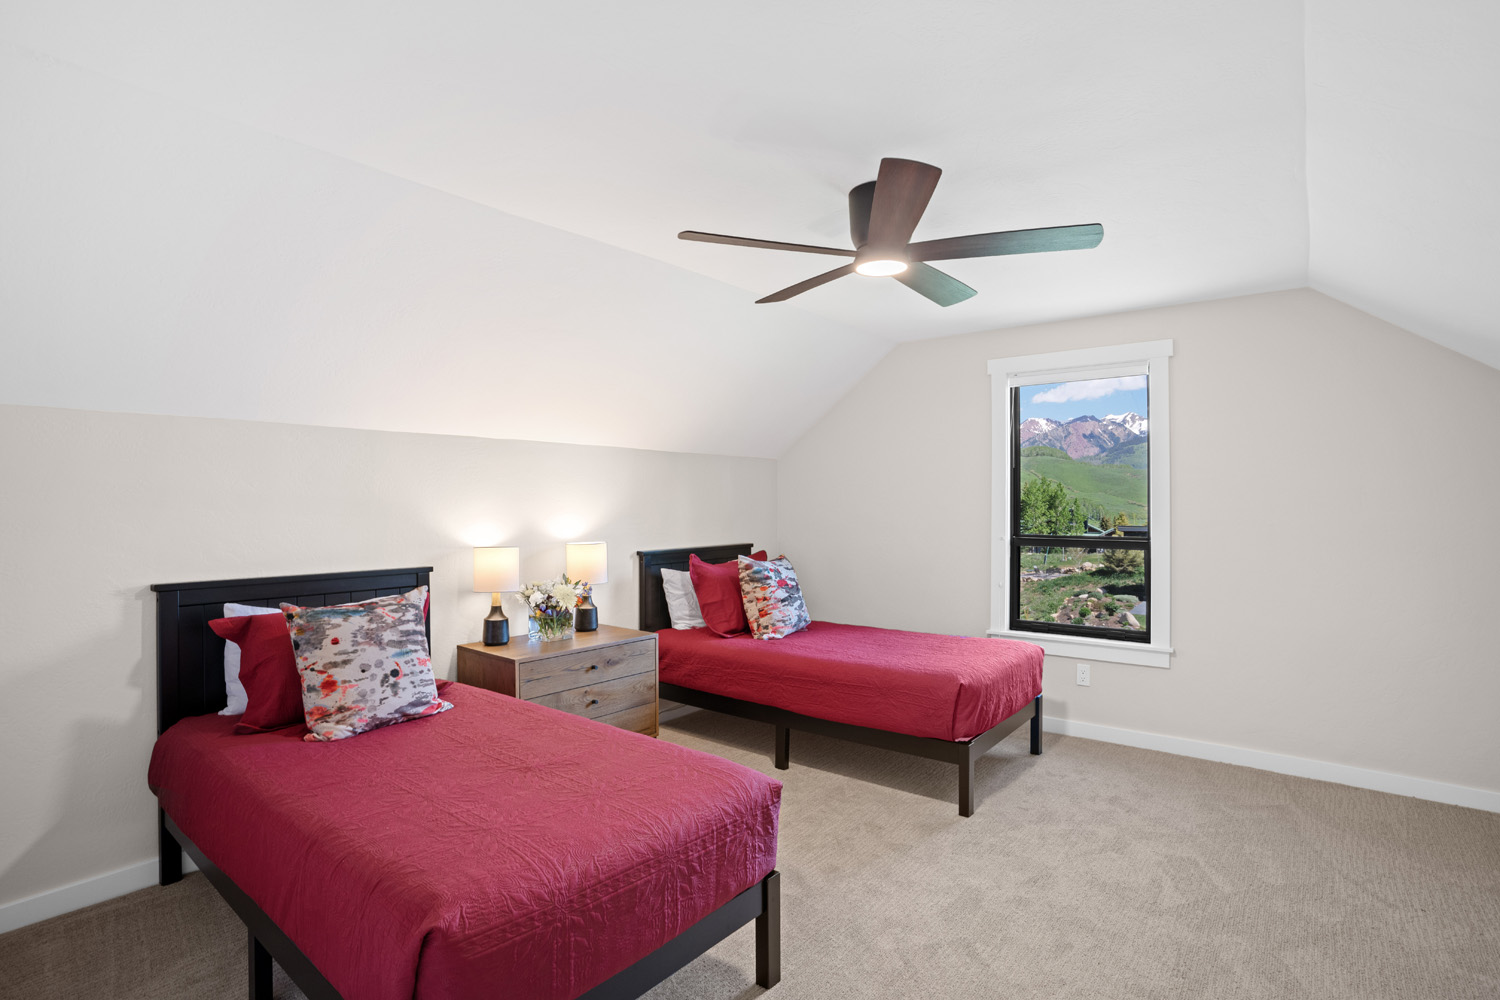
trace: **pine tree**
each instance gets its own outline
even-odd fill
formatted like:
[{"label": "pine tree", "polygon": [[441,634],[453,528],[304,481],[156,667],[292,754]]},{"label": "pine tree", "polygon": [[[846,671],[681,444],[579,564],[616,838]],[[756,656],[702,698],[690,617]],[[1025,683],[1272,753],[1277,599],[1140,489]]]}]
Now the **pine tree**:
[{"label": "pine tree", "polygon": [[1132,574],[1140,570],[1143,566],[1144,560],[1140,550],[1111,548],[1105,550],[1102,555],[1102,564],[1105,571],[1112,574]]}]

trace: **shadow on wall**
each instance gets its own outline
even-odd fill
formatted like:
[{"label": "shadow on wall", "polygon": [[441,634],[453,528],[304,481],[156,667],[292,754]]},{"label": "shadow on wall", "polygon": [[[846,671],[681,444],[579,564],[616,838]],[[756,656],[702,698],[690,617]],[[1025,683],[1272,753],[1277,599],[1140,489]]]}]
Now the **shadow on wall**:
[{"label": "shadow on wall", "polygon": [[[0,870],[0,905],[119,869],[122,854],[130,865],[154,856],[155,799],[146,786],[146,771],[155,737],[155,596],[146,586],[115,593],[119,608],[134,606],[140,622],[140,653],[130,665],[122,664],[117,672],[98,662],[103,650],[123,648],[133,637],[122,616],[118,629],[71,646],[17,679],[22,691],[57,691],[59,678],[87,663],[95,683],[121,682],[118,715],[91,715],[69,724],[65,740],[48,740],[48,745],[66,748],[46,769],[57,778],[49,787],[31,792],[26,814],[10,826],[30,842]],[[121,851],[121,841],[140,846]]]}]

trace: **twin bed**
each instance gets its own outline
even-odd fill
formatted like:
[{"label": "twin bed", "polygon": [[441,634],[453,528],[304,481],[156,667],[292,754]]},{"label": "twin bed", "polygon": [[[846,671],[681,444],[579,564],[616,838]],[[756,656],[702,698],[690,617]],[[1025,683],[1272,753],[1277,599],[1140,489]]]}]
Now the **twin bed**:
[{"label": "twin bed", "polygon": [[756,771],[704,754],[461,684],[446,684],[440,693],[456,710],[330,743],[304,743],[300,727],[253,735],[232,735],[234,719],[211,714],[224,706],[223,643],[207,626],[224,603],[328,605],[405,592],[428,581],[429,569],[414,569],[158,586],[158,738],[147,779],[159,802],[160,882],[180,880],[185,850],[249,929],[249,996],[269,1000],[273,957],[311,1000],[430,1000],[497,995],[538,1000],[635,998],[741,926],[755,921],[756,982],[767,988],[779,981],[779,880],[774,868],[781,785]]},{"label": "twin bed", "polygon": [[660,573],[664,569],[687,570],[692,555],[707,563],[729,562],[753,551],[749,544],[638,551],[639,628],[658,633],[660,698],[773,724],[775,767],[788,769],[791,730],[812,732],[956,764],[959,778],[958,809],[966,817],[973,814],[975,761],[1025,722],[1030,722],[1030,753],[1041,754],[1042,674],[1043,650],[1029,643],[913,633],[813,621],[807,629],[776,640],[758,640],[746,635],[723,638],[703,629],[673,630]]},{"label": "twin bed", "polygon": [[[429,582],[429,568],[158,585],[158,733],[147,781],[158,797],[160,883],[180,880],[185,851],[247,926],[250,1000],[270,1000],[273,958],[311,1000],[426,1000],[502,995],[520,1000],[620,1000],[639,996],[746,923],[755,922],[756,983],[769,989],[780,979],[779,877],[775,867],[781,784],[758,772],[705,754],[462,684],[443,682],[439,692],[455,710],[330,743],[306,743],[301,726],[250,735],[233,735],[235,718],[214,714],[226,704],[222,641],[208,626],[226,604],[323,606],[403,593]],[[773,724],[776,767],[788,768],[791,729],[816,732],[958,764],[960,814],[972,815],[975,759],[1029,719],[1032,754],[1040,753],[1041,650],[1028,644],[911,634],[818,622],[784,639],[766,641],[670,628],[660,569],[687,568],[690,554],[715,563],[751,553],[749,544],[640,552],[640,628],[659,632],[660,697]]]}]

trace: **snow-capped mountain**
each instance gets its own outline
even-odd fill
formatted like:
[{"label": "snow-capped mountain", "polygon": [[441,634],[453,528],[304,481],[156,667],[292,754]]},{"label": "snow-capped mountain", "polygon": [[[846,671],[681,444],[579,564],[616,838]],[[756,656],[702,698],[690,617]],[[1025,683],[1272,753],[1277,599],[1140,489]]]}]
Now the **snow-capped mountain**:
[{"label": "snow-capped mountain", "polygon": [[1058,448],[1076,460],[1102,454],[1122,445],[1138,444],[1147,440],[1147,420],[1134,412],[1120,415],[1112,415],[1102,419],[1090,415],[1080,416],[1065,422],[1059,422],[1044,418],[1029,418],[1020,425],[1020,443],[1022,447],[1034,445]]},{"label": "snow-capped mountain", "polygon": [[1148,420],[1137,413],[1130,412],[1122,415],[1107,415],[1103,420],[1121,424],[1137,434],[1147,434]]}]

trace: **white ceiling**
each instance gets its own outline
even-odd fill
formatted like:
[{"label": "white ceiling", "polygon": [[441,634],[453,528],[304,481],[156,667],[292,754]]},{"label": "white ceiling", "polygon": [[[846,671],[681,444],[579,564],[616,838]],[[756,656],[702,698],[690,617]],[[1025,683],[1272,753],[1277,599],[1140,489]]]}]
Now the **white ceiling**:
[{"label": "white ceiling", "polygon": [[1317,289],[1495,367],[1500,367],[1500,123],[1500,5],[1491,0],[1442,0],[1415,4],[1403,0],[1308,0],[1308,152],[1311,231],[1310,284]]},{"label": "white ceiling", "polygon": [[[13,279],[10,299],[45,346],[70,333],[124,325],[137,363],[143,351],[178,373],[122,387],[107,366],[70,385],[61,349],[31,347],[37,377],[0,379],[2,400],[776,456],[895,342],[1307,284],[1311,190],[1315,276],[1323,288],[1478,357],[1500,342],[1488,313],[1451,306],[1458,279],[1432,285],[1420,271],[1397,281],[1369,263],[1384,247],[1380,223],[1325,237],[1372,200],[1385,201],[1413,260],[1413,232],[1493,265],[1496,251],[1484,233],[1436,231],[1425,209],[1453,201],[1453,185],[1411,184],[1410,168],[1379,175],[1355,168],[1371,129],[1337,129],[1350,90],[1390,103],[1366,78],[1389,53],[1351,0],[1262,0],[1254,3],[776,2],[729,6],[666,0],[646,4],[290,3],[225,4],[38,0],[6,5],[0,23],[11,72],[0,110],[35,162],[0,166],[21,189],[4,204],[41,246],[12,252],[45,274]],[[953,262],[945,267],[981,293],[943,310],[890,280],[849,277],[777,306],[752,300],[829,267],[827,258],[679,242],[674,233],[687,228],[847,246],[846,192],[890,154],[927,160],[946,171],[917,237],[1101,221],[1106,240],[1096,251]],[[370,328],[421,350],[404,383],[375,359],[309,397],[276,365],[224,365],[232,335],[298,346],[307,364],[324,373],[357,351]],[[776,405],[749,422],[733,397],[708,392],[689,423],[664,400],[621,411],[619,386],[712,386],[739,378],[772,391]],[[1451,73],[1410,97],[1399,123],[1418,122],[1434,103],[1462,118],[1446,90],[1467,81]],[[114,282],[127,309],[88,313],[70,276],[83,256],[91,290]],[[152,256],[123,245],[81,248],[76,226],[151,234]],[[502,366],[504,391],[455,391]],[[1469,192],[1493,215],[1495,191],[1487,176]],[[542,376],[550,352],[587,360]],[[536,412],[561,392],[572,404],[565,415]],[[386,400],[404,389],[419,405],[394,413]],[[1436,43],[1402,55],[1442,63]],[[200,372],[209,363],[225,381],[210,390]],[[1304,76],[1305,54],[1331,53]]]}]

